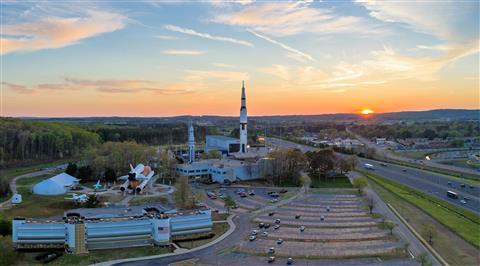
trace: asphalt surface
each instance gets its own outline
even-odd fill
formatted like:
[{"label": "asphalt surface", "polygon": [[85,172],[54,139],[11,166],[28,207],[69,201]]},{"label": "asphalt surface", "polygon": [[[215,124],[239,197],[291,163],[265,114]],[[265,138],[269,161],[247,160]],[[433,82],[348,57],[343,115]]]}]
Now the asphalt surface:
[{"label": "asphalt surface", "polygon": [[[390,179],[418,190],[449,202],[461,208],[465,208],[480,215],[480,186],[474,186],[472,188],[466,183],[464,189],[458,180],[444,175],[415,168],[411,168],[388,163],[387,166],[381,166],[380,162],[363,158],[359,158],[359,168],[364,169],[366,163],[373,165],[374,169],[372,172],[383,177]],[[304,152],[316,150],[316,148],[279,139],[269,138],[268,141],[274,145],[287,148],[297,148]],[[451,198],[446,195],[449,190],[458,194],[458,199]],[[465,196],[467,199],[465,204],[461,203]],[[448,184],[450,181],[451,185]]]}]

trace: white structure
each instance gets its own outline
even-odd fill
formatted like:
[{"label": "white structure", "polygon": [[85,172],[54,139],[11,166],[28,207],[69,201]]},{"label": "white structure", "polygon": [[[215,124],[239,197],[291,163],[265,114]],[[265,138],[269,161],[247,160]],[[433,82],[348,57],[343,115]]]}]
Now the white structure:
[{"label": "white structure", "polygon": [[207,135],[206,138],[205,152],[207,152],[211,150],[217,150],[225,154],[235,153],[239,151],[239,143],[240,145],[239,139],[225,136],[217,135]]},{"label": "white structure", "polygon": [[194,133],[194,129],[192,123],[193,122],[190,122],[188,132],[188,149],[189,163],[191,163],[195,161],[195,144]]},{"label": "white structure", "polygon": [[242,93],[241,98],[240,119],[240,153],[247,153],[247,118],[246,99],[244,83],[242,80]]},{"label": "white structure", "polygon": [[136,193],[140,193],[143,191],[154,175],[154,171],[152,170],[150,166],[145,166],[142,164],[138,164],[134,169],[132,165],[130,165],[131,170],[127,175],[119,177],[120,180],[127,180],[121,185],[120,190],[123,192],[127,190],[131,190]]},{"label": "white structure", "polygon": [[21,194],[16,193],[16,194],[13,195],[11,199],[11,203],[14,204],[20,204],[22,202],[22,198]]},{"label": "white structure", "polygon": [[32,190],[34,194],[43,195],[59,195],[64,194],[72,187],[77,186],[79,180],[72,176],[65,173],[62,173],[34,185]]}]

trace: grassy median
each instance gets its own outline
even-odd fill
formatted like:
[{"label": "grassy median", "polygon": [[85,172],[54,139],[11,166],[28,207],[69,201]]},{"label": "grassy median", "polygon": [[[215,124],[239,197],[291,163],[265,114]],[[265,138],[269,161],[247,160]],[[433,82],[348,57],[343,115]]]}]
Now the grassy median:
[{"label": "grassy median", "polygon": [[439,222],[454,232],[473,245],[478,248],[480,247],[480,233],[479,229],[480,225],[480,216],[472,212],[456,206],[443,200],[439,199],[398,183],[370,173],[361,172],[371,180],[382,187],[419,208]]}]

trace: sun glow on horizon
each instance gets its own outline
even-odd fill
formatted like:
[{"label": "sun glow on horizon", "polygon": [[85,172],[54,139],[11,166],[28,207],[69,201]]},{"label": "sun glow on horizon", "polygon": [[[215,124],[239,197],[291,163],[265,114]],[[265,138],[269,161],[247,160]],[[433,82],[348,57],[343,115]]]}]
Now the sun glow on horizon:
[{"label": "sun glow on horizon", "polygon": [[373,110],[369,108],[364,108],[366,109],[362,109],[360,113],[364,115],[369,115],[374,113],[374,112]]}]

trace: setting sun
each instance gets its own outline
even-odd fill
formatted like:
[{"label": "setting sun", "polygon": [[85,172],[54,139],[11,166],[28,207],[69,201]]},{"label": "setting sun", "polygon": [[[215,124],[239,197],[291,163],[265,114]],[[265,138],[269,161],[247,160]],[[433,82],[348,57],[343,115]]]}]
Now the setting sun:
[{"label": "setting sun", "polygon": [[368,115],[373,113],[375,112],[371,109],[368,108],[361,110],[361,114],[366,115]]}]

